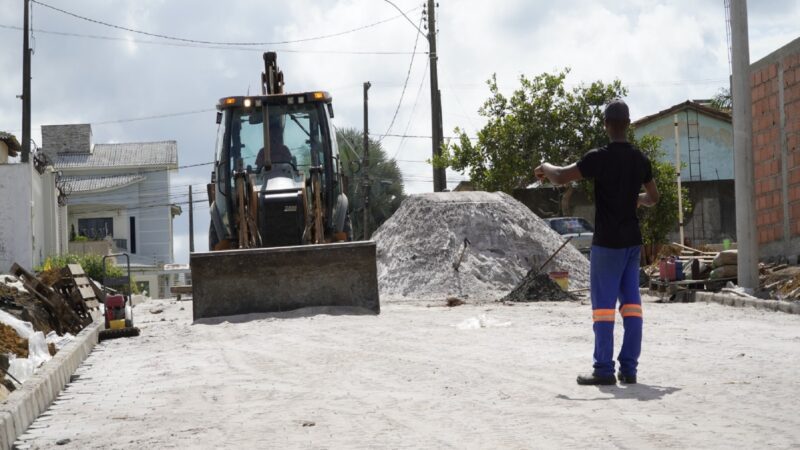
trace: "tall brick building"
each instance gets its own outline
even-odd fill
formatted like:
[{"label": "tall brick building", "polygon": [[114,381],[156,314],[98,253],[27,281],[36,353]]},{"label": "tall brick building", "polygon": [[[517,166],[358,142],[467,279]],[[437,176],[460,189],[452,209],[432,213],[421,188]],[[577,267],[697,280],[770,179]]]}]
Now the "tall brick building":
[{"label": "tall brick building", "polygon": [[800,37],[792,42],[751,65],[752,108],[753,120],[753,141],[758,239],[761,257],[788,257],[792,259],[800,255]]}]

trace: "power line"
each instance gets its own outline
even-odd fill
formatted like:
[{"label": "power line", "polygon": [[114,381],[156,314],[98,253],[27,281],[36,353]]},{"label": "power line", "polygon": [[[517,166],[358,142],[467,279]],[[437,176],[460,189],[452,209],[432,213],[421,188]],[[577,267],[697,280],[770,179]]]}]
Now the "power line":
[{"label": "power line", "polygon": [[[398,114],[401,107],[411,74],[415,57],[416,55],[416,51],[419,39],[420,34],[415,34],[415,40],[410,61],[405,80],[403,86],[398,104],[394,112],[394,114],[386,132],[377,140],[381,142],[385,137],[391,130],[395,123]],[[420,18],[420,23],[422,22],[422,18]]]},{"label": "power line", "polygon": [[[408,134],[416,109],[420,96],[423,87],[427,76],[427,71],[429,62],[426,58],[426,63],[423,72],[423,76],[420,83],[417,93],[408,121],[404,130],[403,135]],[[401,139],[401,140],[392,158],[395,159],[399,153],[406,139]]]},{"label": "power line", "polygon": [[[200,186],[205,187],[205,184],[201,185],[194,185],[176,186],[172,185],[168,188],[151,188],[139,190],[135,193],[124,193],[112,191],[98,192],[87,191],[67,193],[67,197],[80,196],[90,196],[89,200],[98,202],[109,201],[128,200],[133,196],[137,196],[141,199],[152,198],[166,199],[164,198],[177,199],[188,196],[188,190],[178,189],[193,186]],[[207,194],[206,189],[196,189],[192,189],[193,194],[198,195]]]},{"label": "power line", "polygon": [[[702,79],[668,80],[643,81],[623,82],[624,87],[643,88],[659,88],[673,86],[698,85],[716,84],[729,81],[727,78],[706,78]],[[449,86],[451,90],[482,90],[486,88],[486,83],[457,83]],[[586,86],[586,83],[564,83],[568,87],[575,87]]]},{"label": "power line", "polygon": [[[187,200],[185,201],[157,202],[146,203],[133,207],[129,207],[124,205],[108,206],[98,206],[93,209],[86,209],[75,211],[79,214],[90,214],[110,212],[119,210],[123,210],[126,212],[139,211],[157,208],[177,206],[185,206],[191,203]],[[421,176],[404,176],[400,178],[405,182],[432,182],[432,178]],[[201,198],[193,199],[192,203],[197,204],[193,207],[197,209],[209,208],[207,195],[205,198]],[[468,181],[468,179],[452,179],[447,181],[448,184],[457,183],[463,181]],[[93,205],[76,203],[71,206],[91,206]],[[202,195],[202,192],[197,192]]]},{"label": "power line", "polygon": [[127,118],[95,122],[89,122],[93,125],[100,125],[124,123],[149,120],[175,117],[198,114],[216,111],[216,108],[208,108],[204,109],[172,113],[132,118]]},{"label": "power line", "polygon": [[[423,139],[432,139],[432,136],[420,135],[395,134],[387,134],[386,137],[402,138]],[[460,139],[460,136],[443,136],[443,139]],[[473,140],[478,140],[478,137],[468,137],[468,139]]]},{"label": "power line", "polygon": [[[215,164],[215,160],[210,162],[206,162],[184,165],[173,168],[149,169],[144,169],[136,173],[140,175],[163,172],[176,171],[182,169],[192,168],[197,167],[210,165]],[[84,167],[63,167],[59,168],[54,166],[56,171],[61,171],[64,177],[75,176],[80,176],[78,175],[71,175],[70,172],[73,168],[78,171],[86,168]]]},{"label": "power line", "polygon": [[[130,118],[115,119],[102,121],[88,121],[86,122],[92,125],[102,125],[126,123],[133,122],[176,117],[199,114],[209,112],[216,111],[216,108],[205,108],[207,109],[202,109],[155,115]],[[11,130],[11,132],[18,132],[21,130]]]},{"label": "power line", "polygon": [[[31,32],[60,36],[99,40],[130,43],[185,48],[214,49],[230,51],[230,50],[254,52],[262,52],[263,50],[259,48],[198,44],[176,42],[133,39],[121,37],[76,33],[39,29],[31,29]],[[280,52],[288,53],[325,54],[356,55],[407,55],[412,53],[407,51],[362,51],[328,50],[286,49],[279,49]],[[12,25],[0,24],[0,28],[12,30],[23,31],[22,27]],[[417,52],[420,54],[427,54],[427,52]]]},{"label": "power line", "polygon": [[401,14],[379,21],[355,28],[335,33],[311,37],[292,40],[269,42],[242,42],[214,41],[184,38],[180,37],[150,32],[129,28],[95,19],[84,16],[35,0],[31,0],[31,2],[60,13],[82,20],[104,26],[134,33],[163,39],[196,44],[203,44],[229,46],[263,46],[295,43],[326,39],[344,35],[374,27],[401,17],[405,17],[406,13],[421,8],[421,6],[410,10],[405,13],[401,10]]},{"label": "power line", "polygon": [[391,5],[394,9],[398,10],[405,19],[423,36],[427,38],[427,35],[407,16],[407,12],[410,12],[414,10],[411,10],[404,13],[393,1],[389,0],[383,0],[387,3]]},{"label": "power line", "polygon": [[[184,206],[189,204],[188,200],[181,202],[155,203],[146,203],[138,206],[128,207],[124,205],[110,206],[98,206],[94,209],[75,210],[75,214],[89,214],[110,212],[120,210],[125,210],[126,212],[135,211],[139,211],[156,208],[179,206]],[[198,203],[205,204],[207,207],[208,198],[200,198],[198,199],[193,199],[193,203]],[[78,206],[92,206],[94,205],[80,204],[72,204],[73,207]]]}]

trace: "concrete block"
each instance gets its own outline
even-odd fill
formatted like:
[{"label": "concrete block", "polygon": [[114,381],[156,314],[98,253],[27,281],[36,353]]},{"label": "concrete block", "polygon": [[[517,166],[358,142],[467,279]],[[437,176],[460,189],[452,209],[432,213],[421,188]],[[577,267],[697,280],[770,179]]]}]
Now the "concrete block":
[{"label": "concrete block", "polygon": [[[0,411],[0,435],[5,436],[10,436],[15,434],[13,419],[10,412],[4,411]],[[11,448],[11,444],[8,443],[6,439],[0,439],[0,450],[6,450]]]},{"label": "concrete block", "polygon": [[0,450],[11,449],[14,442],[41,413],[46,410],[68,382],[70,376],[85,359],[97,343],[100,329],[104,326],[100,321],[92,324],[80,333],[52,359],[39,369],[36,375],[26,381],[23,387],[12,393],[6,401],[0,405],[0,429],[3,433],[0,437]]},{"label": "concrete block", "polygon": [[766,302],[768,309],[775,312],[779,311],[779,302],[776,300],[767,300]]}]

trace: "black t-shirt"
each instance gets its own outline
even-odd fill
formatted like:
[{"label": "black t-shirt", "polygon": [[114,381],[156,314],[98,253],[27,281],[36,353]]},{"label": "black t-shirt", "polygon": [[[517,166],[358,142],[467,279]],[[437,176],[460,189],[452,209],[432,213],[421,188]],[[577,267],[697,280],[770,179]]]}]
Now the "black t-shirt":
[{"label": "black t-shirt", "polygon": [[643,184],[650,182],[653,178],[651,164],[647,157],[630,143],[624,142],[616,142],[587,152],[577,165],[583,177],[594,180],[596,209],[595,218],[595,231],[593,237],[593,245],[611,248],[625,248],[643,244],[636,212],[638,197]]}]

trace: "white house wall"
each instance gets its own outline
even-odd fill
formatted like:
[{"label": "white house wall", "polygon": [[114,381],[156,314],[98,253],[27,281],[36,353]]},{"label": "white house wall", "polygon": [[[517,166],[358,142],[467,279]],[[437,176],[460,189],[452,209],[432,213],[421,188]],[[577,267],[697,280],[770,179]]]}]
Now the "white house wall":
[{"label": "white house wall", "polygon": [[42,204],[44,235],[44,257],[61,254],[61,215],[59,214],[58,197],[58,192],[56,188],[55,173],[49,168],[42,176]]},{"label": "white house wall", "polygon": [[[113,190],[95,193],[73,194],[69,196],[69,223],[78,233],[78,219],[112,217],[114,221],[114,239],[127,239],[129,249],[131,244],[129,217],[135,217],[136,229],[136,261],[147,264],[173,263],[172,240],[172,223],[169,189],[169,171],[164,171],[144,172],[146,179],[138,183]],[[77,172],[70,172],[70,175],[84,175]],[[118,173],[104,173],[104,175],[114,175]]]},{"label": "white house wall", "polygon": [[45,238],[45,222],[53,219],[52,215],[45,216],[44,208],[46,201],[43,188],[43,176],[38,174],[33,167],[33,164],[27,164],[31,169],[31,199],[30,203],[31,229],[33,230],[32,245],[33,254],[31,267],[38,265],[46,258],[45,245],[48,239]]},{"label": "white house wall", "polygon": [[46,231],[53,228],[44,224],[55,219],[56,211],[46,211],[47,202],[44,195],[43,176],[37,173],[32,164],[2,164],[0,169],[0,272],[7,273],[15,262],[29,270],[41,264],[46,256],[46,243],[54,241],[56,236],[47,236]]}]

